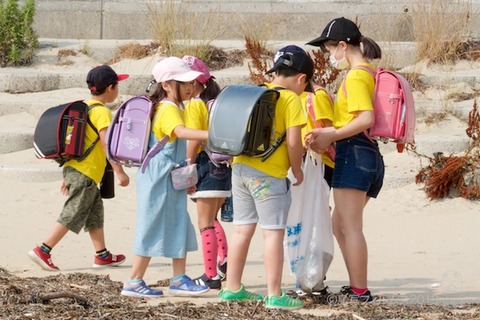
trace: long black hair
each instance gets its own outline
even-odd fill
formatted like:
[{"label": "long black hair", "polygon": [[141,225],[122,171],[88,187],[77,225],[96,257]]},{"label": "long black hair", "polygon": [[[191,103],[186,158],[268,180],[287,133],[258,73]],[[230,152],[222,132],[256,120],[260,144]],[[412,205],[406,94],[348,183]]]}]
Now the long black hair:
[{"label": "long black hair", "polygon": [[217,82],[215,81],[213,77],[211,77],[206,83],[204,89],[199,96],[202,101],[207,102],[210,100],[215,99],[218,95],[220,93],[221,89]]}]

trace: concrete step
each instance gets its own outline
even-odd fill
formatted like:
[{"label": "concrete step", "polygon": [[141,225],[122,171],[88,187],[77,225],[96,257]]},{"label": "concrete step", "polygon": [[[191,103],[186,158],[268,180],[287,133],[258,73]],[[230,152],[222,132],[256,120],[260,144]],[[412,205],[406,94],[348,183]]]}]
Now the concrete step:
[{"label": "concrete step", "polygon": [[[24,148],[18,147],[17,150],[6,152],[0,152],[0,174],[23,181],[40,182],[55,181],[61,179],[61,168],[52,160],[36,159],[31,143],[30,139],[27,143],[21,133],[12,133],[9,137],[9,144],[14,145],[23,143]],[[408,151],[398,154],[394,143],[385,144],[381,143],[380,146],[384,159],[386,167],[385,188],[391,188],[412,183],[415,181],[415,176],[419,169],[421,164],[425,165],[427,159],[421,159]],[[442,152],[447,154],[464,151],[467,146],[469,139],[459,136],[450,136],[443,134],[426,134],[416,136],[416,144],[418,152],[427,156],[431,157],[434,152]],[[0,134],[0,141],[6,136],[1,133]],[[31,138],[34,133],[30,133]],[[404,163],[408,163],[407,167]]]}]

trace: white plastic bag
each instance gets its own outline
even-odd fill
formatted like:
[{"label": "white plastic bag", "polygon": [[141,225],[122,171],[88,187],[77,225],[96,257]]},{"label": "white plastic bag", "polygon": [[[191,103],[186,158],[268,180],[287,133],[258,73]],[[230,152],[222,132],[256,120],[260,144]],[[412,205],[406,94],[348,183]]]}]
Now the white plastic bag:
[{"label": "white plastic bag", "polygon": [[[302,185],[291,188],[292,200],[288,217],[284,243],[285,255],[289,262],[291,271],[295,276],[298,284],[305,292],[311,292],[314,286],[316,290],[323,288],[324,278],[333,258],[334,248],[332,228],[329,206],[329,188],[324,178],[324,166],[321,160],[321,156],[309,150],[303,165],[304,179]],[[288,178],[295,181],[290,169]]]}]

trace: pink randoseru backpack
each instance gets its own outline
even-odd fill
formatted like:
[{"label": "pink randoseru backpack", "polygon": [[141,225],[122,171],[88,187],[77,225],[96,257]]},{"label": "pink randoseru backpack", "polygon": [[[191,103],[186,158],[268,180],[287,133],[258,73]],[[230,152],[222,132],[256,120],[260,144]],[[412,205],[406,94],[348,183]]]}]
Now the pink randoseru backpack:
[{"label": "pink randoseru backpack", "polygon": [[[416,122],[414,101],[410,84],[404,77],[397,73],[392,71],[379,68],[375,71],[366,66],[357,66],[356,69],[362,69],[371,73],[375,79],[375,87],[373,104],[375,119],[375,123],[367,132],[369,137],[385,142],[392,141],[397,143],[397,151],[402,153],[406,143],[414,143],[415,120]],[[342,87],[346,97],[345,82]]]}]

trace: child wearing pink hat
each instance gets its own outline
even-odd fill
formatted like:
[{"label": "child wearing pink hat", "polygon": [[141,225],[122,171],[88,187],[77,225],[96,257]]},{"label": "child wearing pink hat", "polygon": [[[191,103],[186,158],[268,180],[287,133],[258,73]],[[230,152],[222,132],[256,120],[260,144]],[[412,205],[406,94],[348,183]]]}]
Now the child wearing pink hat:
[{"label": "child wearing pink hat", "polygon": [[139,170],[136,177],[137,216],[133,264],[130,279],[125,283],[121,294],[126,296],[145,297],[159,297],[164,294],[161,290],[150,288],[143,279],[152,256],[172,258],[173,276],[170,281],[169,293],[173,295],[198,295],[208,291],[210,287],[203,285],[197,285],[191,278],[186,275],[186,258],[187,252],[197,250],[197,245],[195,231],[187,211],[187,190],[177,190],[173,188],[171,177],[171,171],[177,163],[185,162],[186,154],[187,140],[206,140],[209,132],[186,128],[183,117],[183,101],[190,99],[192,95],[193,81],[202,74],[192,70],[184,61],[176,57],[168,57],[163,59],[154,66],[152,73],[157,86],[150,98],[157,105],[152,126],[149,144],[150,148],[166,136],[171,137],[164,147],[150,160],[143,173]]},{"label": "child wearing pink hat", "polygon": [[[200,285],[207,285],[212,289],[221,289],[221,282],[226,274],[228,245],[224,229],[216,218],[219,210],[227,197],[231,196],[231,168],[228,162],[218,162],[211,159],[204,146],[198,140],[189,140],[186,156],[197,163],[199,181],[192,191],[191,198],[196,202],[198,215],[198,225],[201,237],[204,268],[204,274],[194,280]],[[203,130],[208,130],[209,110],[207,104],[217,97],[220,91],[220,87],[216,82],[203,61],[194,56],[187,55],[182,58],[193,70],[203,73],[194,82],[193,97],[187,104],[185,112],[185,122],[188,127]]]}]

